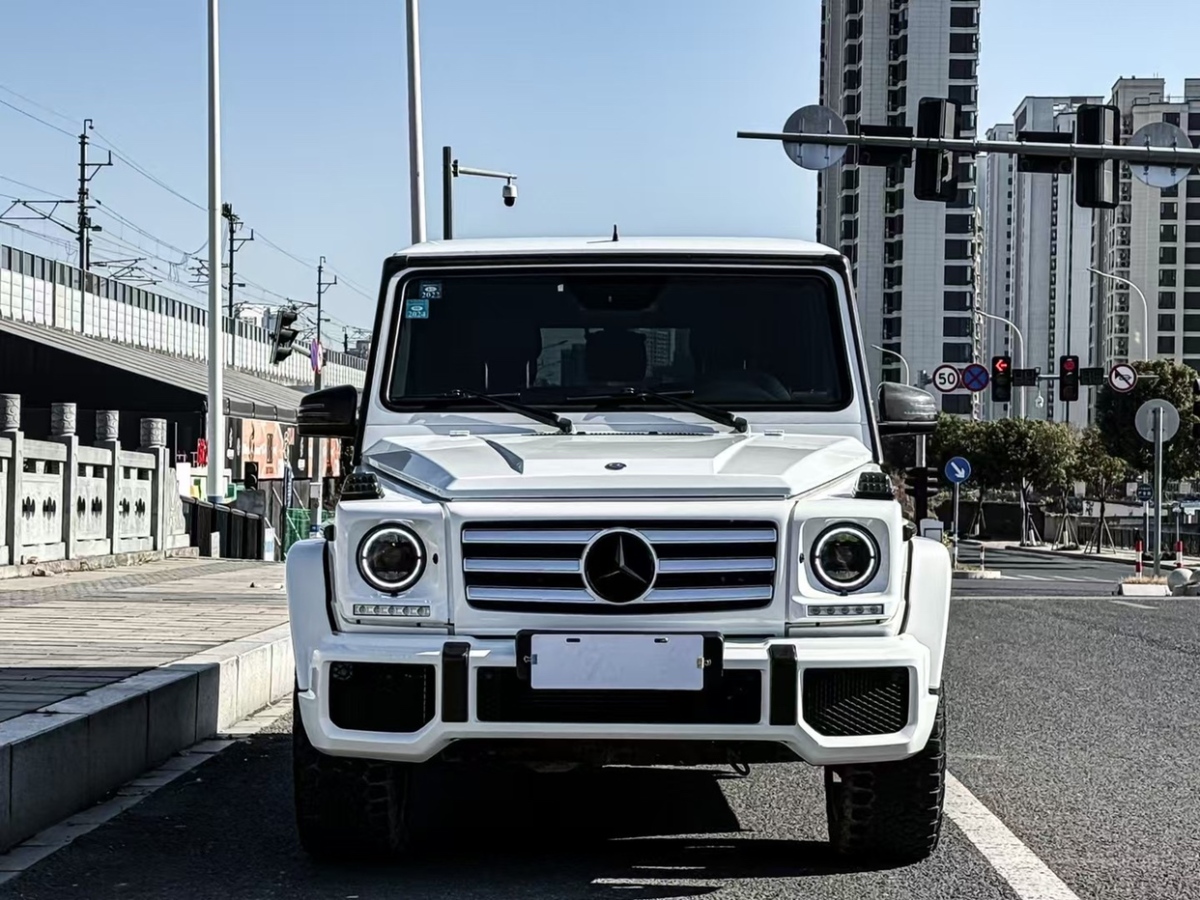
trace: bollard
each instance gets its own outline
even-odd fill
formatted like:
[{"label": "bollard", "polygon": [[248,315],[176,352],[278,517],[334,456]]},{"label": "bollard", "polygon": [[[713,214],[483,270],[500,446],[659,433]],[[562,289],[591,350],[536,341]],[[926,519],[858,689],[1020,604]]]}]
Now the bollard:
[{"label": "bollard", "polygon": [[21,407],[21,395],[12,393],[2,393],[0,397],[0,433],[20,431]]},{"label": "bollard", "polygon": [[1175,543],[1176,569],[1180,569],[1183,568],[1183,544],[1182,540],[1177,540]]},{"label": "bollard", "polygon": [[57,438],[70,436],[76,434],[76,426],[77,408],[75,403],[64,403],[51,403],[51,436]]},{"label": "bollard", "polygon": [[102,443],[111,442],[119,440],[119,411],[113,410],[98,410],[95,414],[95,421],[96,443]]},{"label": "bollard", "polygon": [[1135,568],[1135,577],[1141,577],[1143,572],[1143,543],[1140,539],[1135,542],[1135,551],[1136,555]]}]

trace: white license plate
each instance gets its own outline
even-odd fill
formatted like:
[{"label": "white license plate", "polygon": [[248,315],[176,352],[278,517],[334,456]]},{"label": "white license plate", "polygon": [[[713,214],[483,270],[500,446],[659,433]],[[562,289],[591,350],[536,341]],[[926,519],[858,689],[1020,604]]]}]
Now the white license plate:
[{"label": "white license plate", "polygon": [[605,634],[534,634],[531,639],[531,685],[534,689],[557,690],[637,690],[700,691],[704,684],[704,639],[701,635]]}]

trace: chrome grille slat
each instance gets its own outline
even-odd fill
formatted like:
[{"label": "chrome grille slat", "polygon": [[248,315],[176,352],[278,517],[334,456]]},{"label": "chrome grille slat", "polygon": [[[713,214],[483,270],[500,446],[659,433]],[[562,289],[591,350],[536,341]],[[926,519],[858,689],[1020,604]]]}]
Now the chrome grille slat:
[{"label": "chrome grille slat", "polygon": [[515,573],[564,573],[568,574],[580,572],[581,560],[563,559],[473,558],[464,560],[465,572]]},{"label": "chrome grille slat", "polygon": [[[637,615],[668,611],[749,609],[769,605],[775,596],[780,532],[774,522],[713,520],[644,520],[543,521],[466,523],[460,533],[467,604],[481,608],[510,611]],[[655,586],[644,598],[628,603],[612,603],[596,598],[585,584],[582,564],[586,545],[608,529],[634,530],[650,543],[658,559]]]}]

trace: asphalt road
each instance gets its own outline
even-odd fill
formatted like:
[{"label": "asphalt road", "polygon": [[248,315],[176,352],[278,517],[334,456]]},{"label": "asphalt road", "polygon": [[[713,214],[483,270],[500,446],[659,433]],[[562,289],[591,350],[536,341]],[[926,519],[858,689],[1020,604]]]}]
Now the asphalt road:
[{"label": "asphalt road", "polygon": [[[227,900],[231,898],[565,898],[784,897],[918,900],[1071,897],[1060,893],[1015,892],[1002,877],[1004,847],[978,849],[952,819],[937,854],[924,864],[888,871],[844,871],[833,868],[827,851],[820,773],[802,766],[755,767],[747,779],[725,772],[611,769],[592,777],[528,775],[482,783],[461,779],[437,794],[444,815],[419,856],[407,865],[360,868],[321,867],[309,861],[297,847],[292,824],[288,719],[270,732],[237,744],[5,885],[0,897],[32,900],[170,898]],[[950,771],[1080,898],[1111,900],[1171,900],[1200,896],[1200,711],[1194,699],[1200,692],[1200,604],[1194,599],[1144,600],[1130,607],[1102,597],[964,596],[954,604],[947,687],[950,706]]]},{"label": "asphalt road", "polygon": [[[1009,596],[1013,595],[1040,596],[1111,596],[1119,580],[1133,574],[1135,568],[1129,563],[1081,558],[1037,552],[988,549],[984,556],[985,568],[999,570],[1003,576],[999,580],[955,581],[955,591],[964,595]],[[959,563],[975,565],[979,562],[981,548],[964,543],[959,550]]]}]

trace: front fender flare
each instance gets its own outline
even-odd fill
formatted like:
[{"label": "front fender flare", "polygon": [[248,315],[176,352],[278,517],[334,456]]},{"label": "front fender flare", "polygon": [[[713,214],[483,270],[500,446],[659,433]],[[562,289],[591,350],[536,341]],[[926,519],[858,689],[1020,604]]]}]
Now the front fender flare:
[{"label": "front fender flare", "polygon": [[285,584],[298,687],[300,691],[309,691],[311,684],[311,658],[321,639],[331,634],[330,613],[332,600],[330,580],[328,576],[327,543],[323,538],[300,540],[288,549],[285,567]]},{"label": "front fender flare", "polygon": [[931,690],[940,690],[946,645],[952,584],[952,564],[949,552],[940,541],[914,536],[910,541],[910,567],[907,584],[905,633],[910,634],[930,650],[929,686]]}]

